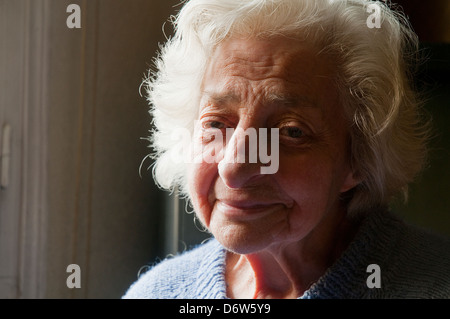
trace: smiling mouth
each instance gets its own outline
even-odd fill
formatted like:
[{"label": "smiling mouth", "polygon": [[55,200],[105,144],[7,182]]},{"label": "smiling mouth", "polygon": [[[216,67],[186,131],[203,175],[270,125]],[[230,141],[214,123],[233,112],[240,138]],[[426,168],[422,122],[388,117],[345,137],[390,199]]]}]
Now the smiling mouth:
[{"label": "smiling mouth", "polygon": [[260,218],[284,207],[284,205],[280,203],[267,203],[245,202],[222,201],[218,200],[215,205],[216,210],[225,216],[230,219],[244,220],[248,220]]}]

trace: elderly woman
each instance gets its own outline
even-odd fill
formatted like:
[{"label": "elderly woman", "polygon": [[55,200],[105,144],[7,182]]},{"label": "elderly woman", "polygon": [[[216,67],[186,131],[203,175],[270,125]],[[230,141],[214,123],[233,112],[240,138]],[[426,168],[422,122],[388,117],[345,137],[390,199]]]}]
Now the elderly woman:
[{"label": "elderly woman", "polygon": [[[212,239],[190,251],[161,262],[139,278],[126,293],[125,298],[408,298],[450,297],[450,242],[401,222],[387,207],[396,194],[406,195],[407,186],[422,168],[426,155],[427,126],[421,125],[420,104],[412,86],[410,69],[417,53],[417,39],[402,16],[381,3],[361,0],[191,0],[185,4],[175,21],[176,33],[163,48],[157,62],[158,73],[148,79],[147,84],[155,127],[152,143],[156,150],[154,177],[160,186],[169,190],[177,187],[191,202],[199,219],[212,235]],[[191,139],[174,138],[175,131],[190,133]],[[261,148],[266,150],[251,160],[250,155]],[[257,132],[257,142],[251,141],[249,132]],[[263,171],[274,162],[272,172]],[[187,153],[187,160],[176,161]]]}]

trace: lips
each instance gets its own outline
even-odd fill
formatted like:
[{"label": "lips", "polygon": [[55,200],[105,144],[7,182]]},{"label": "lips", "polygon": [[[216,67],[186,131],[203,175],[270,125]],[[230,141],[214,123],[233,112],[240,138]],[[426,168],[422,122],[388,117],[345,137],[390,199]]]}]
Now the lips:
[{"label": "lips", "polygon": [[264,216],[283,208],[284,206],[283,204],[275,202],[259,201],[247,201],[225,200],[218,200],[215,204],[215,211],[225,216],[230,219],[249,220],[263,217]]},{"label": "lips", "polygon": [[259,201],[245,201],[225,200],[220,200],[221,203],[227,206],[232,207],[238,209],[258,209],[270,206],[275,204],[275,203]]}]

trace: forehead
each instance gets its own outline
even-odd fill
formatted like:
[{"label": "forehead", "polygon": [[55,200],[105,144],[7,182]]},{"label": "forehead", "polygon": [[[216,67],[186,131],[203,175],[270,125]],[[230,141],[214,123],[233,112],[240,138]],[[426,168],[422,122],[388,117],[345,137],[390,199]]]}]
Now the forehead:
[{"label": "forehead", "polygon": [[231,38],[218,45],[211,56],[205,75],[203,85],[203,92],[214,93],[221,93],[225,96],[232,97],[246,85],[251,85],[254,90],[261,86],[264,92],[273,96],[287,96],[291,97],[300,96],[313,98],[325,90],[333,76],[334,69],[325,57],[318,54],[319,50],[303,42],[279,37],[267,39],[249,39]]}]

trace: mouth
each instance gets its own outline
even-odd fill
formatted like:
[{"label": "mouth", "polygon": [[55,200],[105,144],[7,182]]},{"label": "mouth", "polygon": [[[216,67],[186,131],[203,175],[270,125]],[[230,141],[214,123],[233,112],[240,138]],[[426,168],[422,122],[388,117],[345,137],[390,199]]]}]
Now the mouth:
[{"label": "mouth", "polygon": [[236,201],[218,200],[215,204],[215,210],[219,213],[230,219],[239,220],[248,220],[257,219],[274,212],[284,207],[284,205],[280,203],[272,203],[252,201]]}]

